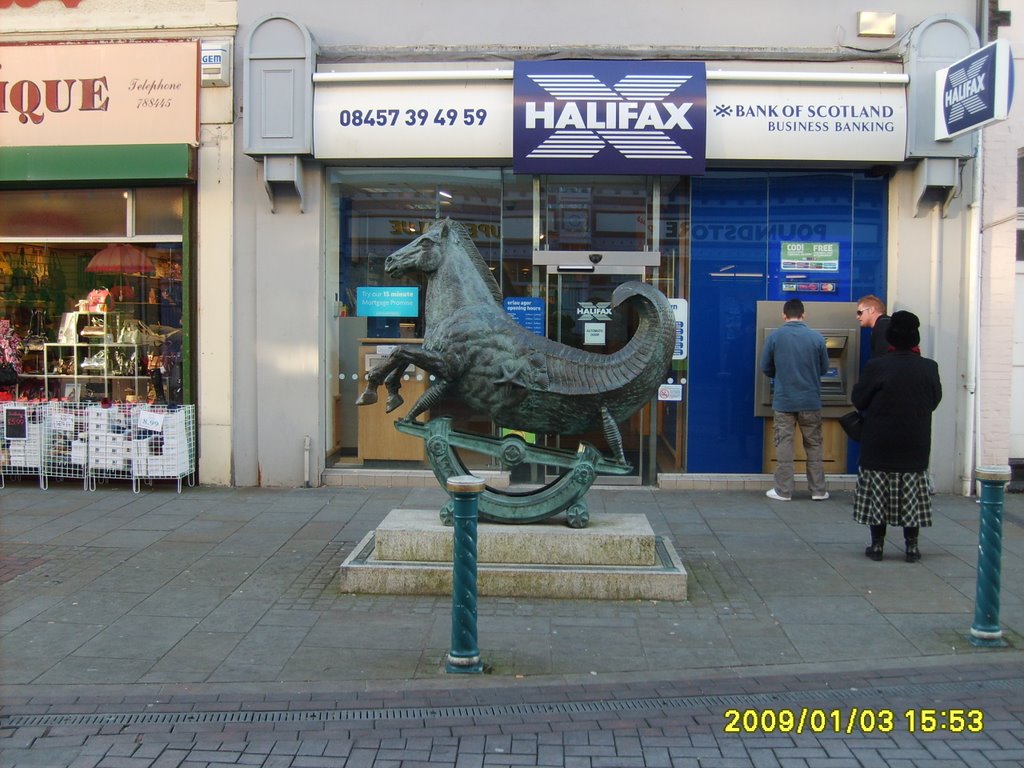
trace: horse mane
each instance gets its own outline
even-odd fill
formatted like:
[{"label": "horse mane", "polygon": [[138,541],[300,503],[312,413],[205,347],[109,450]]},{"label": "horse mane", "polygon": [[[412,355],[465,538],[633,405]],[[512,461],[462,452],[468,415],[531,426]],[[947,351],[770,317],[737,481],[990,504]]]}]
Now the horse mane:
[{"label": "horse mane", "polygon": [[471,262],[497,303],[501,303],[503,299],[500,287],[489,268],[470,237],[464,225],[449,218],[444,220],[449,230],[453,234],[469,257]]}]

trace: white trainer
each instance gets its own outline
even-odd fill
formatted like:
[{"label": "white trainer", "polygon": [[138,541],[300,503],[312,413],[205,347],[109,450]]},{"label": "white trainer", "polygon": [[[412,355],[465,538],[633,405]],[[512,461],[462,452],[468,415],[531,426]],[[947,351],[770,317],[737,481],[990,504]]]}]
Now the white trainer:
[{"label": "white trainer", "polygon": [[830,494],[826,491],[821,494],[815,494],[811,496],[812,500],[817,501],[821,501],[830,499]]},{"label": "white trainer", "polygon": [[792,499],[789,497],[783,496],[775,491],[774,487],[766,492],[766,496],[771,499],[778,501],[784,501],[788,502]]}]

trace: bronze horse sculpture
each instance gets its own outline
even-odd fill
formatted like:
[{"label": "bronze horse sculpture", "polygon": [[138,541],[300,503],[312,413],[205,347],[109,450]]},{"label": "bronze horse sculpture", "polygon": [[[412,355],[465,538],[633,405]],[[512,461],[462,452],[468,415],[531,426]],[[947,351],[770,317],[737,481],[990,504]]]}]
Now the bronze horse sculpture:
[{"label": "bronze horse sculpture", "polygon": [[600,426],[616,463],[627,467],[618,425],[646,404],[667,372],[675,340],[675,318],[669,302],[662,293],[648,283],[630,282],[617,286],[612,297],[613,308],[628,302],[637,305],[639,328],[623,348],[609,355],[584,351],[547,339],[525,329],[501,308],[501,290],[463,226],[449,219],[436,220],[423,234],[385,259],[385,272],[396,279],[416,271],[426,276],[424,340],[421,347],[399,346],[367,375],[367,385],[357,401],[358,406],[377,402],[377,388],[383,383],[388,393],[386,409],[389,413],[404,402],[399,392],[402,375],[411,363],[435,376],[425,393],[415,403],[404,420],[413,422],[448,393],[456,394],[475,411],[487,414],[498,426],[544,434],[578,434]]}]

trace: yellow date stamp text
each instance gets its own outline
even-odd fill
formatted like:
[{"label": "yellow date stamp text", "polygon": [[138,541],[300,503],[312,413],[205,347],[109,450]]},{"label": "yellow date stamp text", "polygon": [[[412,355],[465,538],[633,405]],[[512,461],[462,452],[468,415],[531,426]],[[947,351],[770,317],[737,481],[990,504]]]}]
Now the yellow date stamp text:
[{"label": "yellow date stamp text", "polygon": [[911,733],[979,733],[984,730],[984,711],[976,708],[944,708],[940,709],[914,708],[901,710],[852,707],[848,709],[799,707],[774,709],[764,708],[728,709],[724,711],[724,733],[744,734],[805,733],[865,734],[904,731]]}]

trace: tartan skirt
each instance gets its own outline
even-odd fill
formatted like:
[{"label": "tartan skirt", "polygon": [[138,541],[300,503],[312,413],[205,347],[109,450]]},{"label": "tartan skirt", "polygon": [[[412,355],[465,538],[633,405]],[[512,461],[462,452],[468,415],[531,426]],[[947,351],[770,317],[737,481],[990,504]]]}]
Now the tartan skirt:
[{"label": "tartan skirt", "polygon": [[907,527],[926,527],[932,525],[932,503],[927,472],[890,472],[862,469],[858,473],[854,503],[853,518],[858,523],[869,525],[885,525]]}]

